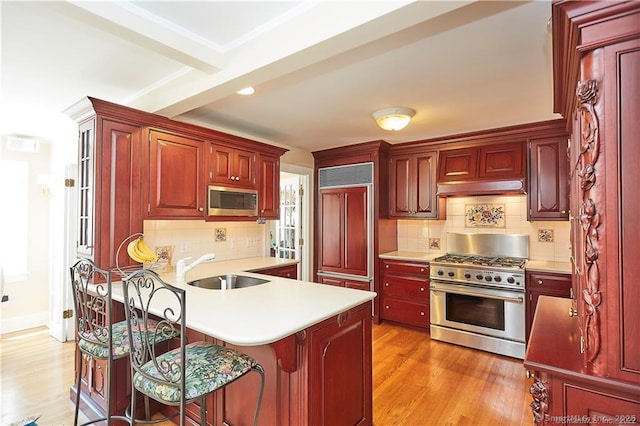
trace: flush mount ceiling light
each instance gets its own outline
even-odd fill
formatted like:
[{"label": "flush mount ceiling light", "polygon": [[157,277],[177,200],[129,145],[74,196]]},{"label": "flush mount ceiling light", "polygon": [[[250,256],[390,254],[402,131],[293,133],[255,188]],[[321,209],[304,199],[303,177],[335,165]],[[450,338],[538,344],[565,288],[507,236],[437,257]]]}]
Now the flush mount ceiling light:
[{"label": "flush mount ceiling light", "polygon": [[389,107],[378,110],[372,114],[377,123],[383,130],[394,131],[400,130],[406,127],[415,113],[413,109],[405,107]]},{"label": "flush mount ceiling light", "polygon": [[250,87],[247,87],[237,91],[236,93],[240,95],[251,95],[255,93],[255,89],[253,87],[249,86]]}]

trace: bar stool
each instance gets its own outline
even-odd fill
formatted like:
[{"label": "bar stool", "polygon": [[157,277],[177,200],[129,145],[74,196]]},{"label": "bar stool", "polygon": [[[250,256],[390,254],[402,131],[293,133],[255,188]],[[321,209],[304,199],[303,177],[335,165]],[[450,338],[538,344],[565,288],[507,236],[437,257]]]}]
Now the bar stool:
[{"label": "bar stool", "polygon": [[[165,283],[155,272],[145,269],[134,272],[123,280],[127,326],[130,334],[140,336],[131,340],[130,361],[132,369],[132,389],[131,412],[135,413],[135,392],[138,391],[165,405],[178,406],[180,410],[170,418],[180,415],[180,426],[185,424],[186,404],[200,400],[200,416],[202,425],[206,424],[206,409],[205,402],[207,395],[225,386],[252,371],[259,373],[261,380],[254,415],[254,425],[257,425],[264,386],[264,369],[251,357],[235,350],[203,341],[187,343],[186,332],[186,290]],[[180,343],[178,346],[161,354],[154,351],[153,343],[159,339],[169,337]],[[152,315],[159,319],[155,330],[147,329],[145,325]],[[131,425],[140,421],[133,419]]]},{"label": "bar stool", "polygon": [[100,268],[88,259],[80,259],[70,269],[71,281],[75,312],[77,346],[80,352],[78,357],[74,425],[78,424],[79,407],[83,364],[83,357],[107,361],[105,388],[106,417],[83,423],[86,425],[106,420],[109,426],[112,419],[129,420],[124,416],[111,416],[111,382],[110,378],[114,360],[125,357],[129,355],[129,342],[126,321],[111,324],[112,318],[111,275],[109,271]]}]

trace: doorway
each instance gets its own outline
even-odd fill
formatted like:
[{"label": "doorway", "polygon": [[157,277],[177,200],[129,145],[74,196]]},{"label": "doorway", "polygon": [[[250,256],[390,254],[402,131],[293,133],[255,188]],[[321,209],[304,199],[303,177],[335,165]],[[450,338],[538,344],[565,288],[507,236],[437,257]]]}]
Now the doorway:
[{"label": "doorway", "polygon": [[270,232],[270,255],[277,258],[298,260],[298,278],[305,281],[309,281],[310,273],[309,250],[310,245],[309,230],[309,216],[310,212],[309,195],[309,175],[300,170],[294,171],[287,171],[284,164],[280,176],[280,213],[279,220],[271,221]]}]

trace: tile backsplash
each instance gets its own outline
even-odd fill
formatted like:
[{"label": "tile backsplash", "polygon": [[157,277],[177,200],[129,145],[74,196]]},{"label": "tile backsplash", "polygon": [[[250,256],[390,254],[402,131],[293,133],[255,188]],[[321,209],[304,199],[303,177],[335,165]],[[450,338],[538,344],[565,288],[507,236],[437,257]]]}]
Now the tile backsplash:
[{"label": "tile backsplash", "polygon": [[[447,198],[447,219],[442,221],[424,220],[398,220],[398,250],[417,251],[431,253],[443,253],[447,252],[446,241],[447,232],[464,233],[523,234],[529,235],[529,259],[536,260],[568,262],[570,257],[570,225],[568,221],[549,221],[527,222],[527,199],[525,195],[517,196],[498,196],[452,197]],[[503,212],[497,219],[490,221],[489,226],[468,226],[479,221],[473,221],[470,215],[496,215],[496,211]]]},{"label": "tile backsplash", "polygon": [[187,257],[197,258],[204,254],[211,253],[216,254],[216,260],[227,260],[269,255],[266,246],[269,241],[268,235],[269,231],[268,226],[251,222],[209,222],[190,220],[158,220],[144,222],[144,230],[145,240],[153,251],[157,247],[169,246],[172,250],[172,262],[173,266],[179,259]]}]

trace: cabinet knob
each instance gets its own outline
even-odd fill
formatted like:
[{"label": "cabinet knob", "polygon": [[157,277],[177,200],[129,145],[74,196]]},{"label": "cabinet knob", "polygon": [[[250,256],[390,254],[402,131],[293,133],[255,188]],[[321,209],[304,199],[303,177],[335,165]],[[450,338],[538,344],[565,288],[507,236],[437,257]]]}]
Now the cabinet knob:
[{"label": "cabinet knob", "polygon": [[389,306],[387,305],[386,304],[385,309],[389,309]]},{"label": "cabinet knob", "polygon": [[537,280],[537,284],[542,285],[543,284],[543,280],[539,279]]},{"label": "cabinet knob", "polygon": [[569,317],[572,317],[577,316],[578,312],[572,307],[570,307],[569,310]]},{"label": "cabinet knob", "polygon": [[198,211],[199,210],[201,212],[205,211],[204,210],[204,208],[203,207],[199,207]]},{"label": "cabinet knob", "polygon": [[388,270],[389,266],[388,264],[384,266],[386,267],[384,268],[387,268]]},{"label": "cabinet knob", "polygon": [[420,314],[421,316],[425,316],[425,312],[421,312]]},{"label": "cabinet knob", "polygon": [[422,292],[426,291],[425,290],[424,287],[421,287],[420,290]]},{"label": "cabinet knob", "polygon": [[388,287],[389,285],[388,281],[387,283],[386,281],[385,286]]},{"label": "cabinet knob", "polygon": [[421,272],[425,272],[425,269],[423,268],[420,269]]},{"label": "cabinet knob", "polygon": [[534,373],[529,370],[526,370],[525,373],[525,377],[529,379],[534,377]]},{"label": "cabinet knob", "polygon": [[562,210],[561,213],[561,214],[565,214],[568,212],[566,210]]}]

